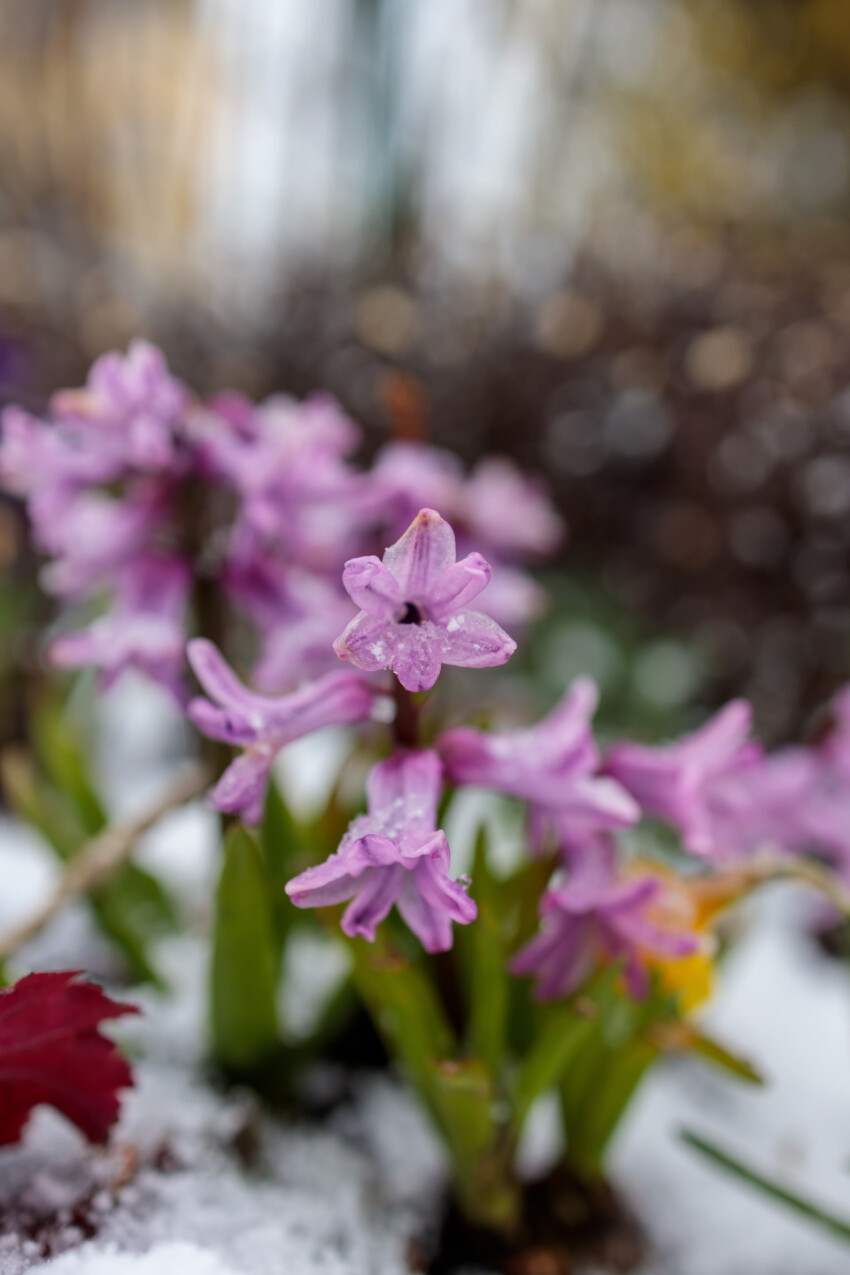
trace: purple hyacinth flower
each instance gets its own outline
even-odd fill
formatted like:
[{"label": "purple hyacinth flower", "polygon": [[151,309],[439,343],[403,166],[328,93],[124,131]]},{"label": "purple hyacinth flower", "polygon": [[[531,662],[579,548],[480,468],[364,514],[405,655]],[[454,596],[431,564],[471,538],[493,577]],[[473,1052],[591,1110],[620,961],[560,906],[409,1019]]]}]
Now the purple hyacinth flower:
[{"label": "purple hyacinth flower", "polygon": [[399,441],[389,443],[378,453],[369,475],[369,480],[379,498],[383,523],[392,534],[400,536],[423,507],[439,510],[442,516],[451,520],[456,517],[461,505],[464,482],[463,469],[457,457],[449,452],[419,442]]},{"label": "purple hyacinth flower", "polygon": [[543,1002],[567,997],[583,984],[599,960],[622,961],[626,989],[636,999],[644,998],[650,986],[645,960],[647,954],[669,959],[692,955],[700,944],[694,935],[663,929],[653,921],[651,913],[663,891],[663,883],[655,876],[616,879],[610,872],[608,860],[594,861],[588,856],[581,861],[582,865],[565,884],[549,889],[540,902],[541,931],[513,957],[510,968],[515,976],[536,978],[535,997]]},{"label": "purple hyacinth flower", "polygon": [[185,702],[186,689],[183,679],[185,636],[185,615],[191,579],[188,565],[179,560],[144,558],[124,569],[119,582],[115,602],[111,611],[84,630],[59,636],[52,643],[49,652],[50,663],[59,668],[76,668],[92,666],[99,670],[101,685],[107,690],[128,669],[137,669],[161,685],[181,703]]},{"label": "purple hyacinth flower", "polygon": [[400,540],[386,550],[382,561],[373,556],[350,559],[345,566],[342,584],[361,610],[333,645],[339,657],[368,672],[391,668],[408,691],[428,690],[436,681],[443,663],[472,669],[505,664],[516,648],[515,642],[487,615],[462,609],[486,587],[490,572],[489,564],[475,552],[457,563],[454,531],[436,511],[423,508]]},{"label": "purple hyacinth flower", "polygon": [[635,801],[617,781],[598,774],[600,756],[589,725],[598,699],[598,690],[590,679],[578,679],[557,706],[535,726],[527,730],[491,735],[468,728],[456,728],[441,735],[436,746],[446,765],[448,778],[454,783],[484,786],[530,803],[534,838],[539,843],[545,829],[553,826],[563,850],[570,851],[598,833],[625,828],[637,822],[641,813]]},{"label": "purple hyacinth flower", "polygon": [[242,537],[240,546],[225,565],[223,584],[227,593],[244,611],[259,631],[261,646],[259,660],[253,671],[252,682],[261,691],[275,694],[339,666],[332,642],[353,615],[353,604],[338,584],[283,562],[253,537]]},{"label": "purple hyacinth flower", "polygon": [[464,487],[461,519],[469,536],[501,558],[512,561],[546,557],[555,551],[563,540],[565,529],[563,521],[552,506],[543,483],[523,473],[506,458],[490,457],[479,462]]},{"label": "purple hyacinth flower", "polygon": [[261,821],[269,772],[276,756],[287,744],[326,726],[356,723],[370,716],[375,691],[353,672],[338,670],[289,694],[273,697],[253,693],[241,684],[215,646],[204,638],[190,641],[187,650],[190,663],[209,699],[197,698],[189,704],[188,716],[203,735],[246,750],[228,768],[212,792],[212,803],[221,811],[239,815],[249,824]]},{"label": "purple hyacinth flower", "polygon": [[203,451],[206,465],[237,492],[241,500],[235,539],[251,538],[285,551],[289,559],[316,571],[334,570],[353,540],[365,507],[373,507],[376,498],[364,479],[344,459],[359,442],[359,430],[328,395],[317,395],[301,403],[278,395],[254,409],[250,421],[230,412],[237,425],[215,431],[206,412]]},{"label": "purple hyacinth flower", "polygon": [[103,457],[111,456],[119,470],[123,467],[152,472],[169,470],[180,461],[176,438],[180,431],[182,414],[189,398],[187,388],[170,375],[162,352],[146,341],[132,341],[126,356],[114,351],[104,354],[91,366],[85,388],[59,391],[51,399],[51,410],[60,424],[69,429],[85,448],[98,450]]},{"label": "purple hyacinth flower", "polygon": [[415,933],[428,953],[448,950],[453,944],[452,923],[467,924],[475,919],[478,909],[461,884],[449,878],[450,850],[444,832],[436,830],[436,815],[442,781],[442,765],[434,752],[399,753],[372,768],[367,785],[369,812],[353,820],[337,851],[325,863],[308,869],[288,883],[286,890],[295,905],[302,908],[328,906],[351,900],[341,920],[344,933],[374,941],[376,929],[395,904],[408,927]]},{"label": "purple hyacinth flower", "polygon": [[753,711],[748,703],[738,700],[729,703],[698,730],[670,744],[655,747],[626,742],[611,747],[605,759],[605,769],[629,791],[647,814],[666,820],[678,830],[687,851],[704,858],[724,858],[736,852],[725,839],[726,820],[717,816],[723,812],[719,797],[736,776],[757,766],[764,756],[761,747],[749,738]]},{"label": "purple hyacinth flower", "polygon": [[120,500],[96,491],[82,491],[61,508],[46,510],[44,518],[32,510],[34,535],[40,547],[50,553],[54,560],[42,572],[42,583],[49,592],[62,596],[76,598],[86,596],[99,587],[119,582],[122,573],[143,557],[168,517],[169,507],[166,494],[157,484],[143,480]]}]

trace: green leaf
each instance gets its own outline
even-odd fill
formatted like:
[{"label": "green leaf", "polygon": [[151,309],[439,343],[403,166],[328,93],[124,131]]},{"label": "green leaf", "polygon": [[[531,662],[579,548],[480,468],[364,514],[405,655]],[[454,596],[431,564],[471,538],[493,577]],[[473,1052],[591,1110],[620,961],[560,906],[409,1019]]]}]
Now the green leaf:
[{"label": "green leaf", "polygon": [[493,1076],[499,1076],[504,1061],[507,1018],[510,990],[507,968],[507,956],[499,899],[499,884],[492,875],[488,862],[486,830],[482,827],[477,841],[472,874],[472,892],[478,907],[478,916],[475,922],[457,936],[466,949],[467,999],[469,1010],[469,1048],[471,1053],[484,1061]]},{"label": "green leaf", "polygon": [[606,1051],[597,1061],[596,1070],[585,1105],[577,1112],[574,1107],[567,1133],[567,1158],[571,1166],[586,1178],[594,1178],[601,1173],[607,1147],[646,1070],[657,1056],[658,1050],[643,1039],[638,1038],[618,1049]]},{"label": "green leaf", "polygon": [[378,1030],[385,1040],[391,1055],[403,1063],[426,1098],[431,1103],[432,1064],[436,1061],[453,1057],[457,1054],[457,1041],[432,983],[422,970],[391,947],[379,932],[374,946],[361,939],[350,939],[354,981]]},{"label": "green leaf", "polygon": [[70,727],[66,714],[56,700],[44,698],[36,707],[31,720],[31,731],[35,755],[46,776],[73,806],[88,838],[94,836],[106,826],[107,815],[93,784],[87,759],[78,738]]},{"label": "green leaf", "polygon": [[217,891],[211,969],[211,1026],[213,1055],[221,1065],[233,1071],[246,1073],[261,1066],[276,1048],[278,1040],[276,1001],[277,948],[263,863],[259,848],[253,837],[240,826],[231,826],[225,840],[224,861]]},{"label": "green leaf", "polygon": [[659,1052],[649,1035],[650,1028],[669,1014],[668,1002],[653,991],[644,1001],[634,1001],[622,991],[619,966],[607,970],[587,992],[597,1006],[597,1029],[588,1036],[561,1085],[561,1109],[567,1147],[566,1158],[573,1169],[584,1177],[593,1178],[601,1172],[605,1151],[644,1073]]},{"label": "green leaf", "polygon": [[513,1104],[515,1130],[518,1135],[533,1103],[544,1092],[561,1081],[583,1049],[598,1031],[598,1025],[594,1017],[588,1017],[578,1014],[572,1005],[562,1005],[544,1012],[540,1020],[537,1034],[532,1047],[523,1059],[515,1080]]},{"label": "green leaf", "polygon": [[812,1222],[846,1242],[850,1240],[850,1219],[841,1218],[809,1199],[785,1188],[749,1166],[712,1142],[689,1130],[682,1130],[680,1136],[682,1141],[732,1175],[794,1211],[806,1217]]},{"label": "green leaf", "polygon": [[67,862],[86,840],[86,832],[74,810],[60,792],[38,775],[32,760],[26,753],[16,748],[10,748],[3,751],[0,769],[5,796],[14,813],[25,822],[33,826],[47,841],[60,859]]},{"label": "green leaf", "polygon": [[265,870],[278,955],[280,957],[297,912],[285,891],[286,884],[300,871],[301,835],[299,828],[281,797],[273,780],[268,787],[264,817],[260,832],[260,842],[265,863]]},{"label": "green leaf", "polygon": [[450,1151],[456,1187],[466,1216],[475,1223],[508,1233],[513,1232],[519,1223],[521,1210],[520,1188],[513,1171],[515,1143],[504,1123],[497,1119],[497,1096],[492,1072],[478,1059],[435,1061],[431,1066],[430,1092],[432,1109]]}]

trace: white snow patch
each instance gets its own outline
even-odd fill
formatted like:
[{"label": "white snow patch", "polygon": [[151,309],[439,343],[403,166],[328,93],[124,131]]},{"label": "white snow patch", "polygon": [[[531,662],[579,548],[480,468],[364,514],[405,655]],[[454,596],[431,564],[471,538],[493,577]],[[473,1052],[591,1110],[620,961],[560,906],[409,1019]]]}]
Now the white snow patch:
[{"label": "white snow patch", "polygon": [[243,1267],[237,1273],[236,1268],[224,1264],[214,1252],[194,1244],[178,1242],[157,1245],[144,1254],[123,1254],[116,1248],[70,1252],[40,1268],[54,1275],[242,1275]]}]

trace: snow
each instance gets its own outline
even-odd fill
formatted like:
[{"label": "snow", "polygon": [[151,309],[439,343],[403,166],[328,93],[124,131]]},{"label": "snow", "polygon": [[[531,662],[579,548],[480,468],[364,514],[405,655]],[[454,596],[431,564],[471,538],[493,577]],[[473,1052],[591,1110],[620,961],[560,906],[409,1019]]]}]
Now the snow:
[{"label": "snow", "polygon": [[69,1253],[43,1266],[54,1275],[237,1275],[233,1268],[224,1264],[215,1253],[198,1245],[179,1242],[155,1245],[146,1255],[122,1254],[117,1248],[105,1249],[98,1253]]}]

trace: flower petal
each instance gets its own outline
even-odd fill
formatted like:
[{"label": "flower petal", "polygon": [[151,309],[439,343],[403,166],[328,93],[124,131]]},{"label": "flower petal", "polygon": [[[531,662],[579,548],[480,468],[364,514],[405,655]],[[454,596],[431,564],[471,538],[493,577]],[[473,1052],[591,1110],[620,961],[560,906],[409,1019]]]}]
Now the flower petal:
[{"label": "flower petal", "polygon": [[392,658],[390,666],[405,689],[413,693],[431,689],[438,679],[443,660],[444,630],[429,620],[420,625],[394,625],[391,636],[393,644]]},{"label": "flower petal", "polygon": [[447,617],[469,604],[488,584],[490,577],[490,565],[480,553],[470,553],[467,557],[451,566],[436,579],[427,597],[427,608],[430,618],[437,620]]},{"label": "flower petal", "polygon": [[396,818],[404,819],[405,823],[414,825],[413,831],[428,834],[434,831],[437,809],[442,789],[442,764],[436,753],[424,750],[396,753],[374,766],[367,779],[367,791],[370,815],[388,814],[395,809]]},{"label": "flower petal", "polygon": [[272,760],[271,753],[250,750],[235,760],[226,770],[211,793],[211,801],[219,811],[240,816],[247,824],[256,825],[262,820],[266,788]]},{"label": "flower petal", "polygon": [[340,636],[333,642],[333,648],[339,659],[351,663],[362,671],[373,672],[389,668],[393,658],[393,627],[391,623],[360,612],[348,625]]},{"label": "flower petal", "polygon": [[398,582],[402,598],[416,602],[425,599],[439,576],[455,563],[456,552],[454,532],[448,522],[432,509],[422,509],[401,538],[384,552],[383,562]]},{"label": "flower petal", "polygon": [[360,936],[370,942],[374,941],[376,928],[385,919],[398,897],[404,883],[404,869],[398,866],[373,868],[361,878],[358,891],[343,916],[340,928],[350,937]]},{"label": "flower petal", "polygon": [[413,873],[408,873],[403,883],[402,890],[397,901],[398,910],[408,927],[419,939],[426,952],[433,953],[450,950],[453,940],[451,921],[444,911],[434,905],[424,898],[419,889]]},{"label": "flower petal", "polygon": [[187,658],[205,693],[216,703],[225,708],[248,714],[259,712],[265,714],[270,702],[269,698],[249,691],[239,680],[216,646],[206,639],[197,638],[187,644]]},{"label": "flower petal", "polygon": [[462,611],[452,616],[446,625],[442,653],[443,663],[466,668],[494,667],[506,663],[516,649],[516,642],[494,621],[484,614],[472,611]]},{"label": "flower petal", "polygon": [[379,619],[390,620],[403,600],[398,580],[376,556],[354,558],[345,563],[342,579],[344,587],[356,605],[369,615]]},{"label": "flower petal", "polygon": [[433,907],[444,911],[449,918],[461,924],[468,924],[476,919],[478,912],[476,903],[468,894],[463,886],[448,876],[446,869],[447,865],[432,857],[423,857],[413,870],[418,890],[424,899]]}]

